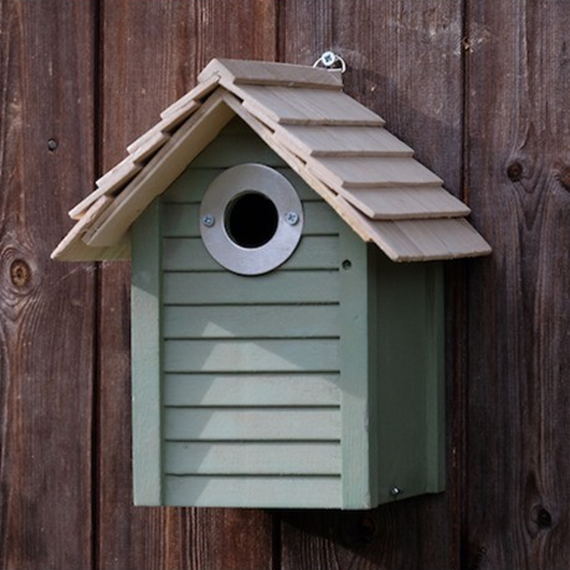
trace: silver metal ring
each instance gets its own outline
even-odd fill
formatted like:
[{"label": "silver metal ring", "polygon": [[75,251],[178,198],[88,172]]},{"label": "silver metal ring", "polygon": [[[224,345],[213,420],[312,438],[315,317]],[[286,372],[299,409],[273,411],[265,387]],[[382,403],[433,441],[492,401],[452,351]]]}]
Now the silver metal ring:
[{"label": "silver metal ring", "polygon": [[[259,164],[248,163],[230,168],[215,178],[207,189],[202,200],[200,211],[200,231],[203,242],[210,255],[223,267],[235,273],[243,275],[257,275],[269,272],[284,263],[294,252],[301,238],[304,222],[302,204],[292,184],[281,174],[272,168]],[[243,241],[231,233],[234,221],[246,234],[259,223],[264,226],[263,235],[258,236],[262,243],[253,245],[244,245]],[[262,208],[254,211],[248,209],[248,200],[262,202]],[[259,220],[255,216],[271,218]],[[241,200],[241,207],[237,207]]]},{"label": "silver metal ring", "polygon": [[313,65],[313,67],[317,67],[322,66],[328,69],[334,69],[340,67],[341,73],[344,73],[346,70],[346,63],[342,57],[335,53],[331,51],[325,51],[320,57]]}]

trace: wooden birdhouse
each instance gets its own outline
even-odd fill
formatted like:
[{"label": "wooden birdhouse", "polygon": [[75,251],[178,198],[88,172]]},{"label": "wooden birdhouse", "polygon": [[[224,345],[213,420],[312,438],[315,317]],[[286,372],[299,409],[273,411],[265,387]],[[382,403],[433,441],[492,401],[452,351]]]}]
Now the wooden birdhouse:
[{"label": "wooden birdhouse", "polygon": [[465,219],[470,210],[442,187],[442,180],[414,159],[412,149],[385,130],[383,119],[342,92],[341,74],[323,69],[262,62],[214,60],[200,73],[198,86],[163,112],[159,123],[128,147],[128,157],[97,181],[97,189],[70,212],[77,222],[52,255],[64,261],[132,258],[132,333],[133,457],[135,503],[141,505],[326,508],[359,509],[443,489],[443,359],[442,260],[489,254],[490,247]]}]

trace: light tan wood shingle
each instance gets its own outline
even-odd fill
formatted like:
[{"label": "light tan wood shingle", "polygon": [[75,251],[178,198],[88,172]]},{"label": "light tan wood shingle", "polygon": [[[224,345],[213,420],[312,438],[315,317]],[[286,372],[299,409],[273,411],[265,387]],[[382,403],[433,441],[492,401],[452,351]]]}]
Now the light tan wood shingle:
[{"label": "light tan wood shingle", "polygon": [[[354,228],[359,228],[359,235],[367,235],[366,240],[374,243],[388,255],[393,261],[401,262],[439,260],[486,255],[491,252],[491,248],[478,232],[463,218],[415,220],[379,221],[371,220],[356,209],[345,203],[344,213],[347,221]],[[338,196],[338,203],[344,203],[343,199]]]},{"label": "light tan wood shingle", "polygon": [[164,111],[159,122],[128,147],[129,156],[98,180],[96,190],[71,210],[70,215],[81,219],[52,254],[58,259],[103,259],[128,255],[128,230],[132,223],[157,195],[165,191],[186,167],[216,136],[235,113],[314,190],[318,193],[363,240],[375,243],[394,261],[412,261],[484,255],[490,252],[488,244],[465,219],[470,209],[442,187],[442,180],[413,158],[413,150],[383,128],[384,122],[379,116],[342,92],[340,74],[310,67],[247,61],[213,60],[200,75],[200,84]]},{"label": "light tan wood shingle", "polygon": [[105,259],[128,259],[130,256],[130,241],[127,236],[117,244],[111,247],[95,248],[87,246],[82,239],[84,235],[91,225],[112,202],[112,198],[107,196],[102,196],[91,206],[80,221],[76,223],[70,231],[51,254],[51,258],[60,261],[93,261]]},{"label": "light tan wood shingle", "polygon": [[170,140],[152,159],[139,177],[129,184],[113,203],[93,224],[83,240],[90,246],[100,247],[113,245],[119,241],[134,221],[155,198],[170,186],[183,171],[191,160],[213,140],[234,114],[222,101],[223,91],[219,90],[213,94],[191,118],[172,136]]},{"label": "light tan wood shingle", "polygon": [[380,126],[385,125],[383,119],[347,95],[341,92],[302,88],[293,89],[282,87],[240,86],[238,94],[243,95],[244,106],[255,114],[259,112],[278,124],[317,125],[347,125]]},{"label": "light tan wood shingle", "polygon": [[470,209],[462,202],[456,198],[442,187],[430,187],[408,188],[403,187],[397,188],[355,189],[350,191],[342,190],[341,195],[364,214],[370,218],[376,220],[420,218],[455,217],[463,217],[469,215]]},{"label": "light tan wood shingle", "polygon": [[414,159],[407,157],[336,157],[332,158],[326,157],[319,157],[311,160],[310,167],[329,184],[335,186],[341,186],[345,188],[371,188],[403,186],[407,187],[422,186],[440,186],[443,181],[431,171]]},{"label": "light tan wood shingle", "polygon": [[338,90],[342,88],[342,78],[340,73],[335,71],[331,72],[322,68],[312,68],[307,66],[279,63],[222,59],[213,59],[198,76],[199,81],[207,81],[213,76],[218,76],[229,82],[239,84],[276,85],[327,88]]},{"label": "light tan wood shingle", "polygon": [[127,156],[124,160],[119,163],[96,181],[96,189],[79,203],[69,212],[69,216],[73,219],[79,219],[83,217],[87,210],[99,199],[104,196],[112,194],[123,187],[139,173],[142,169],[142,165],[134,162],[131,156]]},{"label": "light tan wood shingle", "polygon": [[378,127],[327,126],[289,126],[276,130],[278,138],[289,139],[284,143],[295,149],[300,155],[319,156],[365,157],[370,156],[413,156],[413,150],[384,128]]},{"label": "light tan wood shingle", "polygon": [[174,114],[178,114],[182,109],[186,109],[207,96],[217,88],[220,79],[218,75],[213,75],[208,80],[201,82],[194,88],[172,104],[160,114],[161,119],[165,119]]}]

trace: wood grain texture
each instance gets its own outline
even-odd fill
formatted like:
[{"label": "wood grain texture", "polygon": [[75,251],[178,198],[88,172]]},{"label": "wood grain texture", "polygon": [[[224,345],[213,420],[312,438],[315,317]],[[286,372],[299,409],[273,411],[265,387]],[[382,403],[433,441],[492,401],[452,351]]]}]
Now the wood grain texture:
[{"label": "wood grain texture", "polygon": [[0,2],[0,307],[0,567],[9,570],[49,568],[68,570],[92,568],[91,440],[94,320],[94,274],[92,266],[52,263],[49,252],[70,227],[64,210],[80,198],[77,190],[93,181],[93,14],[83,3],[64,6],[51,0],[38,3]]},{"label": "wood grain texture", "polygon": [[550,569],[566,567],[570,558],[570,493],[567,483],[570,467],[566,435],[570,429],[569,390],[570,356],[568,350],[570,264],[566,244],[570,238],[568,219],[570,208],[570,124],[567,111],[570,105],[570,74],[567,31],[570,21],[568,6],[560,2],[544,3],[468,2],[468,145],[467,182],[476,222],[494,244],[493,257],[472,267],[469,303],[471,352],[468,390],[467,441],[466,535],[467,563],[478,570],[495,568]]},{"label": "wood grain texture", "polygon": [[[0,4],[0,257],[0,567],[9,570],[144,569],[380,569],[559,570],[570,560],[567,433],[570,429],[567,381],[570,371],[568,350],[570,271],[567,252],[570,175],[569,76],[567,36],[569,14],[565,2],[511,2],[507,0],[425,1],[246,0],[238,4],[213,0],[141,2],[135,0],[67,3],[2,0]],[[99,383],[96,397],[97,485],[91,493],[91,385],[93,376],[94,272],[90,265],[51,264],[47,255],[70,226],[64,212],[91,190],[97,176],[124,158],[124,147],[156,122],[159,112],[195,84],[196,73],[214,56],[254,58],[311,64],[329,47],[342,54],[349,66],[344,78],[347,92],[382,116],[391,131],[415,149],[417,158],[443,179],[448,190],[469,200],[473,222],[496,248],[492,259],[448,266],[447,357],[450,473],[445,496],[414,499],[368,512],[282,511],[215,509],[140,509],[132,508],[130,458],[129,267],[106,263],[101,270]],[[100,93],[101,132],[94,144],[93,100]],[[99,40],[94,33],[96,16],[102,16]],[[103,160],[95,169],[93,156],[100,149]],[[100,53],[101,68],[93,69],[94,53]],[[462,57],[466,59],[468,78],[462,76]]]},{"label": "wood grain texture", "polygon": [[[102,271],[100,362],[99,493],[99,522],[98,567],[108,570],[142,570],[157,568],[183,570],[211,568],[264,570],[272,567],[272,516],[264,512],[243,510],[139,509],[132,507],[130,458],[130,391],[128,267],[107,264]],[[195,85],[197,72],[214,56],[275,60],[275,21],[274,2],[269,0],[247,0],[237,9],[233,4],[207,0],[186,3],[173,0],[150,2],[102,0],[102,59],[100,72],[103,107],[100,111],[102,119],[101,145],[103,161],[99,168],[104,171],[123,158],[125,147],[153,125],[161,111]]]},{"label": "wood grain texture", "polygon": [[[343,78],[346,92],[384,118],[387,129],[414,149],[416,158],[444,180],[448,190],[459,196],[461,185],[462,109],[463,82],[461,52],[462,8],[460,1],[447,2],[436,0],[421,4],[410,0],[367,1],[358,2],[322,0],[312,3],[289,1],[280,11],[279,60],[310,64],[326,49],[333,49],[345,58],[349,68]],[[316,567],[404,570],[415,568],[434,570],[458,567],[458,541],[452,521],[457,514],[455,501],[455,472],[451,470],[445,495],[421,498],[382,507],[368,513],[345,513],[332,515],[287,513],[283,515],[283,531],[282,568],[294,570],[312,569]],[[451,433],[458,418],[450,406]],[[456,451],[454,442],[448,441],[448,457]]]}]

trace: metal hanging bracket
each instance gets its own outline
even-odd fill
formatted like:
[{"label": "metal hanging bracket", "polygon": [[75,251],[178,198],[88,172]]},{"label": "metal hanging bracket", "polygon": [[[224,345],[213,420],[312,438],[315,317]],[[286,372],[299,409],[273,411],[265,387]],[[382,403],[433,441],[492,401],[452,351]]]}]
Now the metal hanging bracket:
[{"label": "metal hanging bracket", "polygon": [[313,65],[313,67],[318,67],[322,66],[328,69],[340,69],[341,73],[344,73],[346,70],[346,62],[337,54],[332,51],[325,51],[320,57]]}]

